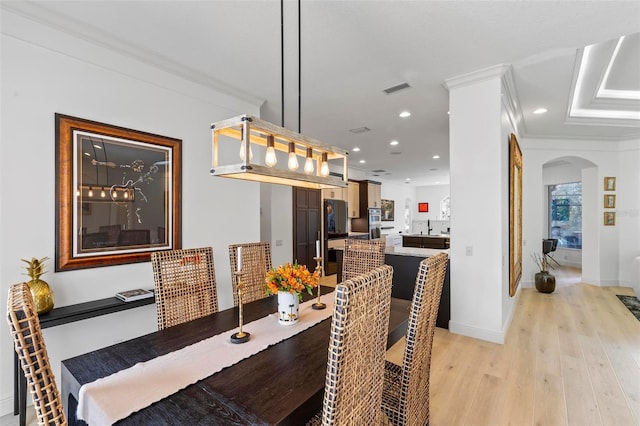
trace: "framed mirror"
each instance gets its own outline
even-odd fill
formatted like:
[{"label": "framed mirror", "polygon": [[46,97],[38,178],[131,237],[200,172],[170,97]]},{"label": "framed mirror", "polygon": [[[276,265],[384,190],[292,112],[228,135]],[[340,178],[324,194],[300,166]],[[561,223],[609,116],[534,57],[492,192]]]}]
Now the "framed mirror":
[{"label": "framed mirror", "polygon": [[509,232],[510,279],[509,292],[510,296],[514,296],[522,274],[522,154],[515,135],[513,133],[510,135],[509,148]]},{"label": "framed mirror", "polygon": [[56,144],[56,271],[60,271],[147,261],[152,251],[181,248],[181,140],[156,135],[64,115],[55,114]]}]

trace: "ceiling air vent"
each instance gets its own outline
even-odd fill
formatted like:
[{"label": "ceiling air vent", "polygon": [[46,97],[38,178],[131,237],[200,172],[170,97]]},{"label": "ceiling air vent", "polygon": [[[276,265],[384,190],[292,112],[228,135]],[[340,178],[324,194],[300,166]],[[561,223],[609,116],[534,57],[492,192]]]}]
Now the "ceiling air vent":
[{"label": "ceiling air vent", "polygon": [[399,155],[402,153],[398,151],[394,151],[389,154],[394,155]]},{"label": "ceiling air vent", "polygon": [[371,171],[374,173],[382,173],[386,172],[385,170],[381,169],[378,169],[376,170]]},{"label": "ceiling air vent", "polygon": [[364,133],[370,131],[371,129],[365,126],[358,128],[350,129],[350,132],[357,134],[360,133]]},{"label": "ceiling air vent", "polygon": [[383,90],[388,95],[411,87],[408,83],[404,82],[404,83],[399,84],[388,88]]}]

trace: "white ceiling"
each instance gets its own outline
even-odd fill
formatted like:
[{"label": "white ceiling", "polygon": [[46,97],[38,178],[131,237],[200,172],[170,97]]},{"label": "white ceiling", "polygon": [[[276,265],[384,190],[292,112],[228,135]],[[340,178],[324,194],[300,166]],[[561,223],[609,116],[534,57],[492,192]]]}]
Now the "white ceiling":
[{"label": "white ceiling", "polygon": [[[618,140],[640,137],[640,1],[337,1],[302,0],[301,87],[301,133],[351,151],[350,166],[393,181],[411,178],[411,185],[448,183],[448,93],[442,84],[447,79],[499,64],[511,64],[524,124],[522,137]],[[250,1],[62,1],[14,2],[4,0],[3,6],[194,80],[249,99],[264,101],[261,117],[281,125],[280,46],[280,2],[276,0]],[[297,2],[286,0],[285,5],[285,127],[298,131],[298,109]],[[381,90],[405,82],[412,87],[387,96]],[[370,132],[355,134],[348,130],[367,126]],[[534,116],[533,109],[546,106],[548,113]],[[397,116],[404,109],[413,114],[404,120]],[[395,148],[388,145],[393,138],[400,142]],[[582,47],[598,43],[585,54]],[[617,49],[619,36],[627,36]],[[573,97],[576,86],[581,92]],[[351,152],[356,145],[362,151]]]}]

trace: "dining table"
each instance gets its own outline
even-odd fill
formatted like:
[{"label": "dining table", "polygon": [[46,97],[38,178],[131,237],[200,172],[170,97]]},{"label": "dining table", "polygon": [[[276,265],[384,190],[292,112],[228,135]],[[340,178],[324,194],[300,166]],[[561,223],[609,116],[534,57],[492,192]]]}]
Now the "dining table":
[{"label": "dining table", "polygon": [[[295,335],[180,390],[118,421],[119,425],[300,425],[322,409],[331,321],[330,317]],[[63,404],[67,407],[69,425],[86,424],[76,417],[79,393],[81,386],[160,356],[176,351],[213,336],[229,332],[238,326],[239,314],[238,306],[62,361],[61,374]],[[410,301],[392,298],[391,302],[387,349],[406,334]],[[271,296],[242,305],[244,325],[277,312],[277,296]],[[322,286],[323,295],[335,289]],[[303,298],[309,301],[313,297],[305,293]]]}]

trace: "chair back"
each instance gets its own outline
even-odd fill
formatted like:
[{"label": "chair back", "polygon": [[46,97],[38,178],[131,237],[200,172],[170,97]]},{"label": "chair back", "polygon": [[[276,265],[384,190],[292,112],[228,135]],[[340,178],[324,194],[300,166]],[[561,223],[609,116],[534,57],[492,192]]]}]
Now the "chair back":
[{"label": "chair back", "polygon": [[146,245],[150,244],[150,229],[130,229],[128,230],[121,230],[118,235],[117,246],[127,246]]},{"label": "chair back", "polygon": [[423,260],[420,264],[410,311],[408,323],[400,389],[399,413],[404,417],[395,422],[387,412],[387,414],[394,424],[411,425],[424,425],[429,423],[429,382],[432,347],[436,321],[447,266],[448,254],[441,253]]},{"label": "chair back", "polygon": [[243,284],[243,303],[246,303],[267,297],[265,280],[266,274],[272,267],[272,259],[270,245],[269,241],[252,243],[234,244],[229,246],[229,254],[234,302],[234,306],[238,306],[238,275],[236,274],[237,268],[238,248],[241,248],[241,268],[244,273],[242,276]]},{"label": "chair back", "polygon": [[67,424],[60,396],[50,364],[38,317],[29,287],[26,283],[11,285],[8,293],[7,318],[11,334],[14,340],[14,346],[32,396],[39,425],[63,425]]},{"label": "chair back", "polygon": [[383,265],[385,260],[385,244],[384,240],[365,240],[346,238],[343,256],[343,261],[342,280],[344,281],[352,279],[369,271]]},{"label": "chair back", "polygon": [[331,328],[322,416],[322,425],[380,424],[382,417],[381,407],[384,376],[384,362],[388,330],[393,269],[390,265],[384,265],[355,278],[338,284],[335,291],[335,303]]},{"label": "chair back", "polygon": [[155,252],[151,256],[154,278],[158,326],[159,330],[218,312],[218,303],[212,247],[185,249]]}]

